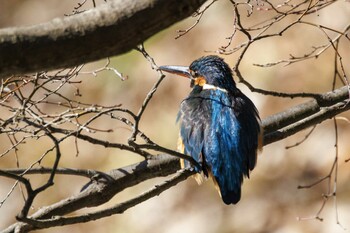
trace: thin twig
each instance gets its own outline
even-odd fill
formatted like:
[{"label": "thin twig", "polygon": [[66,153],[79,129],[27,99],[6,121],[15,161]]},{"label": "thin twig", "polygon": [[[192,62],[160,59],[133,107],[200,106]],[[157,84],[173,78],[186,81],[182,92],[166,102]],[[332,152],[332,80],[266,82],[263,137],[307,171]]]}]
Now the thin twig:
[{"label": "thin twig", "polygon": [[200,21],[206,10],[207,11],[210,7],[210,6],[219,0],[212,0],[212,2],[207,5],[203,10],[199,11],[197,11],[194,15],[194,17],[197,17],[197,19],[193,25],[192,25],[188,28],[184,30],[177,30],[178,35],[174,38],[177,39],[183,36],[189,32],[195,27],[197,26],[197,25]]},{"label": "thin twig", "polygon": [[[139,123],[144,112],[148,104],[157,90],[162,81],[164,80],[165,76],[159,70],[159,78],[158,80],[153,86],[145,98],[138,112],[134,118],[135,121],[132,134],[128,140],[129,144],[134,145],[136,138],[139,126]],[[152,68],[156,68],[156,70],[158,66],[155,63],[153,58],[147,53],[143,45],[142,44],[137,47],[138,51],[142,53],[147,60],[151,63]]]}]

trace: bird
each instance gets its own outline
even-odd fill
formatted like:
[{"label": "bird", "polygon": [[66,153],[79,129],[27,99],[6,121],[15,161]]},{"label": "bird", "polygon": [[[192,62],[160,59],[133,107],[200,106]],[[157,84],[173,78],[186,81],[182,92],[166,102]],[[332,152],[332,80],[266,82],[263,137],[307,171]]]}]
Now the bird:
[{"label": "bird", "polygon": [[214,55],[209,55],[200,58],[192,62],[190,66],[160,66],[158,70],[182,76],[190,79],[191,92],[181,103],[177,119],[179,126],[178,152],[191,156],[200,166],[198,168],[186,160],[181,159],[180,163],[182,168],[191,168],[196,170],[195,178],[200,185],[205,178],[211,178],[223,201],[227,205],[238,203],[241,198],[241,188],[244,176],[249,178],[250,171],[254,169],[256,165],[258,152],[262,150],[262,130],[260,117],[257,109],[251,100],[238,89],[233,78],[233,73],[230,67],[221,57]]}]

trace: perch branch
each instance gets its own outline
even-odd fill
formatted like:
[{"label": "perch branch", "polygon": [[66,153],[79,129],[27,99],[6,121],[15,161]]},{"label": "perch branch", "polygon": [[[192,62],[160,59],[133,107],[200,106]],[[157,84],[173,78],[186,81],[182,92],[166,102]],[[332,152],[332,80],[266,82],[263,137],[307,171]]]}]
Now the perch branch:
[{"label": "perch branch", "polygon": [[[38,224],[43,220],[48,221],[55,216],[62,216],[83,208],[95,206],[102,204],[110,200],[115,194],[120,192],[126,188],[133,186],[141,182],[155,177],[173,174],[180,169],[179,163],[179,159],[173,156],[163,154],[130,166],[113,170],[104,175],[99,178],[94,179],[86,185],[83,191],[73,196],[49,206],[42,208],[30,217],[33,221],[40,220]],[[320,95],[322,100],[319,102],[312,100],[304,104],[298,105],[285,112],[273,115],[263,121],[263,125],[265,129],[264,144],[265,145],[281,140],[298,132],[303,129],[319,123],[349,109],[350,107],[347,101],[348,95],[347,87],[343,87],[339,89]],[[37,228],[27,223],[19,222],[8,227],[4,232],[14,232],[16,228],[27,231]],[[129,208],[129,202],[120,203],[118,207],[124,211]],[[190,176],[193,173],[189,172],[180,179]],[[52,219],[52,221],[60,221],[57,219]],[[155,190],[153,194],[158,195]],[[106,176],[111,178],[106,180]]]}]

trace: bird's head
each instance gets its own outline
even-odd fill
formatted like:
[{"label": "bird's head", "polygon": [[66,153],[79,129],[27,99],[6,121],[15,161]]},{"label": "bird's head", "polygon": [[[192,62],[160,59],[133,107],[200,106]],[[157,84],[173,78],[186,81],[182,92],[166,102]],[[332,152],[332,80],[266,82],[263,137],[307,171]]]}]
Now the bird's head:
[{"label": "bird's head", "polygon": [[159,68],[160,70],[175,74],[186,77],[191,79],[191,86],[198,86],[204,89],[210,89],[217,88],[222,89],[227,91],[231,90],[235,88],[235,83],[232,77],[232,72],[230,68],[227,63],[225,63],[223,59],[217,56],[211,55],[209,56],[202,57],[192,62],[192,63],[189,67],[185,66],[160,66]]}]

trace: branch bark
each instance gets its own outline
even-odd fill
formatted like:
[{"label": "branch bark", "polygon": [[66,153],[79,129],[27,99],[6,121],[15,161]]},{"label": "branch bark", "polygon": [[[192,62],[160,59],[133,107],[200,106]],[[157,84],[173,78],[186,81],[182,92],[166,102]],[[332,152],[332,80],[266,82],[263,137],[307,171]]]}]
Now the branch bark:
[{"label": "branch bark", "polygon": [[[174,173],[180,169],[179,159],[173,156],[164,154],[156,156],[152,159],[148,160],[122,168],[112,170],[105,174],[101,174],[92,179],[92,181],[85,185],[82,191],[75,195],[49,206],[42,208],[31,216],[29,217],[32,219],[49,219],[55,216],[62,216],[64,215],[86,207],[98,206],[109,201],[112,197],[126,188],[131,187],[143,181],[156,177],[167,176]],[[2,232],[26,232],[41,228],[37,225],[32,225],[21,221],[10,226]],[[183,180],[190,176],[193,173],[189,172],[181,176]],[[54,225],[46,223],[44,228],[53,227]],[[56,226],[63,225],[58,222]],[[118,208],[123,209],[123,206]],[[129,205],[131,203],[125,203]],[[82,220],[84,223],[84,218]]]},{"label": "branch bark", "polygon": [[264,145],[266,145],[281,140],[309,127],[320,123],[350,109],[349,98],[349,88],[345,85],[344,87],[319,95],[317,98],[296,106],[285,111],[271,116],[265,119],[262,123],[264,130]]},{"label": "branch bark", "polygon": [[0,29],[0,77],[4,78],[7,76],[69,67],[124,53],[134,48],[139,44],[158,32],[187,17],[194,13],[206,0],[146,0],[142,1],[128,0],[111,0],[105,4],[80,14],[61,18],[57,18],[49,22],[32,26]]}]

